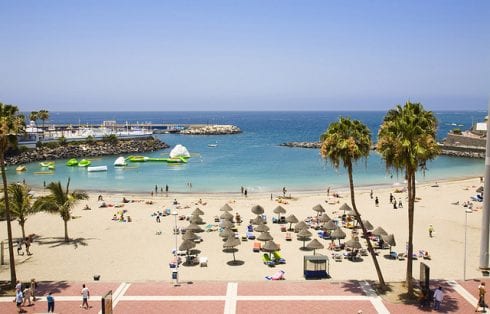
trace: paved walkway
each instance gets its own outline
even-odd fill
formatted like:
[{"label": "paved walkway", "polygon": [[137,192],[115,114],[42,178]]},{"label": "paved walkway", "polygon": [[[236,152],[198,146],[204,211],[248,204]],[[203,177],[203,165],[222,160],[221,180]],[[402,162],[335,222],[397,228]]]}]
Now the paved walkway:
[{"label": "paved walkway", "polygon": [[[245,313],[338,313],[356,313],[361,309],[363,314],[370,313],[418,313],[435,311],[427,308],[421,309],[415,305],[409,305],[392,303],[379,297],[368,282],[363,281],[333,282],[321,281],[299,282],[277,281],[267,282],[206,282],[184,283],[176,287],[167,282],[125,283],[113,283],[93,282],[87,283],[91,293],[90,303],[91,309],[85,310],[80,308],[81,300],[80,291],[82,283],[64,282],[41,282],[38,293],[42,296],[33,306],[25,307],[26,313],[45,313],[47,309],[45,295],[51,290],[56,300],[55,313],[101,313],[100,300],[109,290],[113,290],[113,303],[114,313],[141,313],[148,314],[169,312],[180,313],[222,313],[226,314]],[[442,285],[445,296],[441,312],[472,313],[476,302],[476,292],[479,281],[472,281],[463,282],[447,281],[434,282],[434,286]],[[0,313],[16,313],[13,297],[1,297],[0,302]]]}]

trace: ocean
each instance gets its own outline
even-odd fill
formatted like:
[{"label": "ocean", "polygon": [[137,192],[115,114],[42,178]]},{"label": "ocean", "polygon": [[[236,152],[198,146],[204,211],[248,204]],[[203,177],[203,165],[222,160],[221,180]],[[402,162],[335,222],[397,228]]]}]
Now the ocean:
[{"label": "ocean", "polygon": [[[171,192],[238,192],[243,185],[250,192],[264,192],[279,193],[284,186],[291,192],[303,190],[324,190],[328,187],[347,187],[348,179],[343,168],[336,170],[323,160],[316,149],[291,148],[279,146],[282,142],[299,141],[317,141],[329,124],[340,116],[346,116],[360,120],[372,130],[374,142],[385,112],[338,111],[332,112],[308,112],[52,112],[48,123],[62,123],[99,125],[105,120],[134,123],[138,122],[167,123],[182,124],[186,123],[233,124],[241,128],[242,134],[215,136],[196,136],[173,134],[154,135],[172,147],[179,143],[186,146],[193,156],[187,164],[173,165],[162,163],[136,163],[125,169],[116,169],[111,165],[117,156],[109,156],[93,160],[92,166],[106,165],[110,168],[107,172],[89,173],[83,168],[65,166],[65,160],[57,160],[54,174],[34,174],[42,170],[38,163],[27,164],[27,172],[17,174],[14,166],[7,170],[9,182],[25,180],[29,185],[39,188],[45,183],[58,180],[65,182],[70,176],[72,188],[99,191],[114,191],[151,192],[157,184],[159,189],[167,184]],[[484,160],[441,156],[428,164],[428,171],[417,174],[417,181],[421,182],[483,175]],[[360,161],[354,168],[354,181],[357,186],[388,185],[403,181],[403,173],[388,173],[383,161],[376,152],[372,152],[366,161]],[[483,120],[487,113],[483,111],[459,111],[455,112],[435,112],[439,122],[438,140],[442,140],[449,130],[457,127],[466,130],[474,123]],[[157,157],[168,155],[170,149],[144,154],[144,156]],[[208,144],[217,144],[209,148]]]}]

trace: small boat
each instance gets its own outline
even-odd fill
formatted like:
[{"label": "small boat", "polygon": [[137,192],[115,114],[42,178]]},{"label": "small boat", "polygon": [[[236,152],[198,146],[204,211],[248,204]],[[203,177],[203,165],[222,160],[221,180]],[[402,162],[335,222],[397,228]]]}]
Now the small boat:
[{"label": "small boat", "polygon": [[67,166],[77,166],[79,162],[78,161],[76,158],[73,158],[69,159],[66,163]]},{"label": "small boat", "polygon": [[44,162],[40,162],[40,166],[43,167],[48,167],[55,164],[53,161],[46,161]]},{"label": "small boat", "polygon": [[20,165],[16,167],[16,171],[18,172],[22,172],[27,170],[26,166],[22,165]]},{"label": "small boat", "polygon": [[118,157],[114,162],[114,166],[126,166],[127,164],[126,160],[125,158],[121,156],[122,157]]},{"label": "small boat", "polygon": [[103,165],[105,166],[94,166],[90,167],[90,166],[87,168],[88,172],[99,172],[106,171],[108,170],[107,166]]},{"label": "small boat", "polygon": [[208,144],[208,147],[217,147],[217,144]]},{"label": "small boat", "polygon": [[82,159],[78,164],[79,167],[86,167],[90,166],[91,163],[92,162],[86,159]]}]

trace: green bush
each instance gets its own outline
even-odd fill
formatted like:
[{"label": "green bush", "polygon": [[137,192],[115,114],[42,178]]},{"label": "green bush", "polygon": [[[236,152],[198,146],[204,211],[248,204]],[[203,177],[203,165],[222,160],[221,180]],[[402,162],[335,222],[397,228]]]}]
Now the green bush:
[{"label": "green bush", "polygon": [[112,144],[116,144],[118,141],[118,139],[116,135],[115,134],[112,134],[105,136],[102,138],[103,142]]},{"label": "green bush", "polygon": [[453,134],[461,135],[462,134],[462,130],[459,128],[454,128],[452,131]]}]

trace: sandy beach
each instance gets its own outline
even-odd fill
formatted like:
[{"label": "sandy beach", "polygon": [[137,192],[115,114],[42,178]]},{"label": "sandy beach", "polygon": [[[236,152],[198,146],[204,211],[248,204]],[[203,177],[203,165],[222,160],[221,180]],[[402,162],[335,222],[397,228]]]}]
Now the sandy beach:
[{"label": "sandy beach", "polygon": [[[223,213],[218,210],[227,202],[233,209],[232,214],[239,213],[244,221],[238,228],[240,235],[244,234],[249,220],[256,216],[250,211],[253,206],[259,204],[264,207],[271,233],[276,243],[280,244],[282,256],[286,259],[286,264],[270,268],[262,263],[262,253],[252,252],[254,240],[242,241],[235,255],[242,265],[229,265],[233,254],[223,252],[223,241],[216,231],[199,233],[203,240],[196,248],[208,259],[208,267],[180,266],[180,279],[184,281],[263,281],[265,276],[274,274],[278,270],[283,270],[287,280],[303,280],[303,256],[313,254],[299,249],[303,244],[292,232],[293,241],[285,241],[285,232],[281,232],[280,225],[272,223],[273,209],[280,204],[287,210],[286,216],[293,214],[301,220],[309,216],[317,216],[312,207],[320,203],[331,218],[341,215],[338,209],[344,202],[350,204],[347,190],[334,190],[341,195],[336,204],[329,204],[326,192],[305,192],[287,191],[293,198],[283,205],[271,199],[270,193],[260,194],[249,193],[247,198],[240,194],[174,194],[153,196],[138,194],[102,194],[105,202],[112,205],[121,205],[123,196],[132,201],[119,208],[113,207],[99,208],[98,193],[91,192],[89,200],[79,202],[73,212],[73,219],[67,224],[71,243],[63,243],[63,220],[57,215],[39,213],[29,217],[26,224],[26,234],[36,234],[31,250],[33,255],[16,256],[17,277],[21,279],[86,281],[91,280],[96,273],[104,281],[171,281],[169,262],[173,257],[172,250],[175,246],[174,216],[161,217],[161,223],[157,223],[153,213],[167,208],[178,211],[179,216],[187,216],[198,207],[205,213],[202,217],[206,224],[216,224],[213,218]],[[433,183],[417,185],[417,197],[421,198],[416,204],[415,217],[414,251],[425,250],[431,253],[432,260],[417,259],[414,263],[414,275],[418,277],[419,263],[424,262],[431,266],[431,278],[463,279],[465,224],[465,208],[461,204],[475,194],[475,190],[481,185],[478,178],[455,181],[439,182],[436,188]],[[394,187],[379,187],[374,189],[374,196],[379,198],[380,204],[378,208],[370,197],[370,188],[357,188],[356,200],[363,219],[368,219],[374,227],[381,226],[389,233],[394,233],[397,244],[392,250],[404,253],[408,234],[406,193],[395,193],[396,198],[402,200],[404,208],[396,209],[389,203],[389,194],[394,191]],[[481,216],[482,203],[474,203],[473,212],[467,214],[467,261],[466,278],[479,278],[481,274],[478,269]],[[365,255],[362,261],[354,262],[344,259],[340,262],[330,259],[330,270],[331,280],[363,279],[377,279],[371,257]],[[383,256],[390,250],[381,250],[378,258],[386,281],[404,281],[406,261],[388,259]],[[132,222],[119,222],[111,219],[121,210],[127,210],[125,217],[130,216]],[[9,265],[1,265],[0,280],[9,280]],[[14,239],[21,237],[21,230],[17,222],[12,222]],[[2,239],[6,242],[6,224],[2,221],[0,228]],[[429,223],[435,228],[434,237],[430,238],[428,234]],[[185,227],[190,223],[183,220],[177,220],[178,227]],[[316,252],[330,256],[332,252],[325,248]],[[349,240],[351,236],[351,230],[344,229]],[[326,247],[331,241],[319,239]],[[8,262],[8,250],[5,249],[5,262]],[[311,230],[314,238],[318,238],[316,230]],[[179,202],[178,206],[172,205],[174,198]],[[178,244],[182,243],[182,236],[178,235]],[[82,210],[87,204],[92,210]],[[361,238],[361,242],[365,248],[365,240]],[[39,196],[44,191],[35,191]],[[452,204],[459,201],[459,205]]]}]

